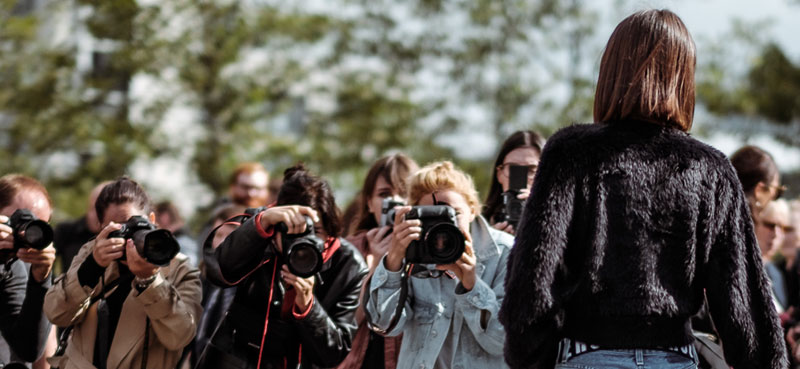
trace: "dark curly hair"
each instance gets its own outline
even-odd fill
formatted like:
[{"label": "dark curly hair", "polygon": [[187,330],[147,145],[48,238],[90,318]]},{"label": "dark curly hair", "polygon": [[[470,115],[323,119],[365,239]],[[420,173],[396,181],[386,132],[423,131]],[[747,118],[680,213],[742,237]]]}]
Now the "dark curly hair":
[{"label": "dark curly hair", "polygon": [[309,170],[301,163],[285,170],[283,183],[278,194],[276,204],[277,206],[286,205],[299,205],[308,206],[317,211],[320,216],[324,231],[331,237],[339,237],[342,232],[341,215],[340,211],[336,205],[332,189],[328,182],[318,176],[311,174]]}]

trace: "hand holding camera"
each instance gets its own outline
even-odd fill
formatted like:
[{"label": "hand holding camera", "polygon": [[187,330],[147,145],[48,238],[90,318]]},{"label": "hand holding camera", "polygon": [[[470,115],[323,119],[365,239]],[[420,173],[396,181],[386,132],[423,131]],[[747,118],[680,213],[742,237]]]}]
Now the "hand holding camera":
[{"label": "hand holding camera", "polygon": [[10,218],[0,215],[0,250],[4,250],[2,259],[6,260],[13,255],[22,261],[31,264],[31,275],[38,282],[42,282],[50,274],[55,258],[55,250],[52,245],[53,235],[52,229],[48,223],[37,218],[28,209],[17,209]]},{"label": "hand holding camera", "polygon": [[412,208],[411,206],[404,206],[396,209],[394,220],[393,234],[391,247],[386,257],[385,264],[387,270],[395,272],[401,269],[408,248],[412,241],[418,240],[422,231],[421,227],[422,223],[420,219],[405,219],[406,214],[410,212]]},{"label": "hand holding camera", "polygon": [[467,291],[471,291],[475,284],[476,278],[477,278],[475,268],[477,261],[472,245],[471,235],[469,233],[465,233],[466,238],[464,251],[459,259],[451,264],[441,265],[437,265],[435,269],[449,271],[453,272]]},{"label": "hand holding camera", "polygon": [[92,251],[93,256],[98,265],[104,268],[109,266],[115,260],[122,258],[126,241],[124,238],[114,237],[108,237],[112,232],[120,230],[122,226],[121,224],[110,222],[107,226],[103,228],[96,238],[96,242]]},{"label": "hand holding camera", "polygon": [[306,231],[306,217],[311,218],[314,223],[319,222],[319,218],[315,210],[306,206],[290,205],[288,206],[279,206],[266,209],[263,213],[260,219],[262,228],[266,229],[282,223],[286,226],[286,234],[298,234]]},{"label": "hand holding camera", "polygon": [[295,300],[295,304],[300,311],[305,311],[311,303],[313,299],[313,291],[315,283],[314,275],[306,278],[299,277],[292,273],[289,268],[289,265],[283,264],[281,272],[281,276],[284,281],[295,289],[296,293]]},{"label": "hand holding camera", "polygon": [[391,249],[393,237],[392,234],[392,226],[383,226],[369,230],[366,234],[366,238],[369,248],[369,253],[368,257],[372,257],[374,259],[379,259]]}]

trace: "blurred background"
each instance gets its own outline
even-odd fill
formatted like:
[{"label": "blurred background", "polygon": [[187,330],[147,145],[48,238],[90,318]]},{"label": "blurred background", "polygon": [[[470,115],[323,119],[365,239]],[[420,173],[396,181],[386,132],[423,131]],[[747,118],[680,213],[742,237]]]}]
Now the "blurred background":
[{"label": "blurred background", "polygon": [[47,186],[56,206],[55,221],[83,214],[89,189],[100,182],[126,173],[145,185],[155,201],[171,199],[185,215],[199,214],[194,225],[208,218],[206,210],[227,188],[230,173],[239,161],[260,161],[278,178],[286,167],[300,160],[333,182],[342,209],[359,189],[368,166],[383,154],[403,150],[421,163],[444,158],[452,159],[475,177],[479,191],[487,190],[498,142],[517,129],[534,129],[547,135],[574,122],[591,122],[594,85],[602,49],[615,25],[630,13],[644,8],[668,8],[681,16],[698,44],[697,103],[693,135],[729,154],[745,143],[759,144],[775,156],[792,198],[800,194],[800,42],[800,0],[631,1],[621,0],[240,0],[0,0],[0,173],[20,172],[36,177]]}]

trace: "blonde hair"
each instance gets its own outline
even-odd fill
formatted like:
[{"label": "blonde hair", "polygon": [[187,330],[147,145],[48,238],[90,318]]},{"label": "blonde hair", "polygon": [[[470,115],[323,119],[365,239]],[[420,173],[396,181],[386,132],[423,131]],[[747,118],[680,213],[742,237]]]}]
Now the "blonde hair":
[{"label": "blonde hair", "polygon": [[410,178],[408,190],[410,204],[418,204],[423,196],[439,191],[451,190],[462,195],[475,215],[480,214],[481,205],[478,196],[473,180],[470,176],[454,166],[453,162],[447,161],[442,161],[429,164],[419,170]]}]

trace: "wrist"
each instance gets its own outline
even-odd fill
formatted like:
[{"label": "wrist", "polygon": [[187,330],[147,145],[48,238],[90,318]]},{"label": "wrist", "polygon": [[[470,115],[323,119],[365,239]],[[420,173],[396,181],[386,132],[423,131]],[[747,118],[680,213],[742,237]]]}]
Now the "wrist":
[{"label": "wrist", "polygon": [[136,288],[140,293],[146,289],[155,281],[157,274],[154,274],[148,277],[144,277],[136,276],[134,279],[134,285]]},{"label": "wrist", "polygon": [[395,272],[399,271],[402,267],[404,255],[400,256],[395,253],[391,252],[386,255],[385,260],[385,267],[388,271]]}]

